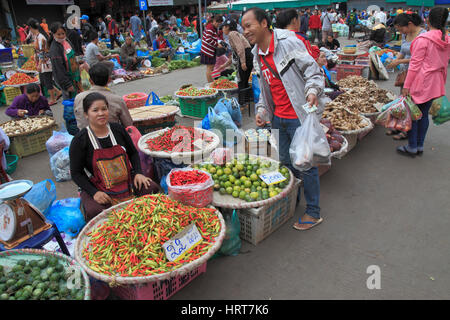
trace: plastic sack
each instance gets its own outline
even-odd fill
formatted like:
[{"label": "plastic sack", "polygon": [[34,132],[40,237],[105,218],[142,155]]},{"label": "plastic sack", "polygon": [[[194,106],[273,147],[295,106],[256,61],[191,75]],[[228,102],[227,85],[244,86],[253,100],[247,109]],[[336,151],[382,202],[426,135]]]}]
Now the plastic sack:
[{"label": "plastic sack", "polygon": [[71,180],[70,167],[69,147],[65,147],[59,151],[50,158],[50,164],[51,170],[57,182],[59,182]]},{"label": "plastic sack", "polygon": [[126,76],[127,74],[126,70],[122,68],[117,69],[113,70],[113,75],[118,76]]},{"label": "plastic sack", "polygon": [[230,98],[232,99],[225,98],[221,98],[216,104],[214,108],[215,114],[219,114],[223,112],[228,112],[230,115],[232,119],[236,124],[239,128],[241,126],[242,120],[242,114],[240,108],[240,106],[236,98]]},{"label": "plastic sack", "polygon": [[170,171],[165,180],[167,184],[169,197],[180,202],[190,206],[199,207],[205,207],[211,203],[213,199],[214,181],[210,173],[203,171],[208,177],[206,181],[201,183],[184,185],[180,186],[176,186],[172,185],[171,181],[171,177],[173,173],[180,171],[193,171],[196,169],[188,168],[175,168]]},{"label": "plastic sack", "polygon": [[72,135],[76,135],[79,131],[79,127],[78,129],[77,124],[74,112],[74,98],[66,100],[65,99],[62,103],[64,107],[63,115],[63,119],[65,120],[68,133]]},{"label": "plastic sack", "polygon": [[154,178],[153,166],[153,162],[152,157],[144,153],[139,149],[138,145],[139,139],[143,136],[140,132],[136,127],[132,126],[127,126],[126,130],[130,136],[136,149],[138,150],[140,161],[142,171],[143,175],[152,179]]},{"label": "plastic sack", "polygon": [[330,164],[330,158],[331,152],[325,133],[320,124],[320,123],[315,114],[311,113],[308,113],[304,122],[301,126],[297,128],[291,143],[289,150],[291,161],[294,168],[301,171],[306,171],[319,164]]},{"label": "plastic sack", "polygon": [[392,101],[391,102],[386,104],[381,108],[381,112],[383,112],[395,104],[399,102],[402,97],[400,97]]},{"label": "plastic sack", "polygon": [[73,138],[74,137],[65,131],[53,131],[53,133],[51,137],[47,140],[46,144],[46,148],[48,152],[50,157],[51,157],[59,151],[64,148],[70,146],[70,144]]},{"label": "plastic sack", "polygon": [[253,74],[252,77],[252,87],[254,98],[254,103],[256,104],[259,100],[260,93],[260,89],[259,80],[256,74]]},{"label": "plastic sack", "polygon": [[229,148],[217,148],[210,154],[210,158],[212,159],[214,164],[218,165],[222,165],[228,162],[233,159],[233,150]]},{"label": "plastic sack", "polygon": [[397,119],[397,121],[394,128],[390,128],[392,129],[400,131],[406,132],[410,131],[412,127],[412,123],[411,114],[409,107],[408,107],[405,102],[405,108],[406,116],[402,119]]},{"label": "plastic sack", "polygon": [[397,119],[405,119],[407,115],[406,108],[407,110],[407,106],[405,103],[405,97],[402,97],[396,104],[392,105],[389,109],[392,116]]},{"label": "plastic sack", "polygon": [[[152,91],[148,96],[145,106],[154,105],[164,105],[164,102],[162,102],[156,93]],[[150,105],[149,102],[150,98],[152,98],[152,102]]]},{"label": "plastic sack", "polygon": [[447,97],[446,96],[442,96],[442,97],[435,99],[434,100],[431,107],[429,112],[432,116],[433,122],[435,125],[439,125],[444,123],[448,121],[450,121],[450,102],[449,102]]},{"label": "plastic sack", "polygon": [[89,90],[91,88],[91,84],[89,80],[90,78],[89,74],[88,73],[86,70],[82,70],[80,75],[81,79],[82,86],[83,90]]},{"label": "plastic sack", "polygon": [[209,117],[208,113],[203,119],[200,126],[201,128],[207,130],[211,129],[209,118]]},{"label": "plastic sack", "polygon": [[59,231],[67,234],[73,237],[77,236],[77,235],[86,224],[84,217],[80,209],[81,202],[80,198],[70,198],[54,201],[50,208],[47,218],[55,223]]},{"label": "plastic sack", "polygon": [[137,50],[137,57],[144,57],[149,55],[149,51],[148,50],[146,51],[141,50]]},{"label": "plastic sack", "polygon": [[223,212],[222,214],[224,218],[226,226],[225,236],[222,244],[218,252],[212,257],[227,256],[235,256],[239,254],[242,245],[241,241],[240,234],[241,227],[238,215],[235,209],[231,214],[227,212]]},{"label": "plastic sack", "polygon": [[113,62],[114,66],[114,70],[121,69],[122,69],[122,67],[116,58],[109,59],[111,60],[109,61]]},{"label": "plastic sack", "polygon": [[410,96],[407,96],[405,100],[405,102],[410,112],[411,120],[414,121],[420,120],[422,117],[422,113],[418,106],[415,104]]},{"label": "plastic sack", "polygon": [[[230,114],[227,112],[221,112],[220,114],[216,114],[212,108],[210,107],[208,111],[208,115],[210,123],[211,129],[220,132],[220,136],[224,146],[231,147],[235,144],[240,142],[242,138],[242,133],[232,119]],[[233,140],[227,140],[231,138]]]},{"label": "plastic sack", "polygon": [[56,189],[55,185],[53,181],[48,179],[33,185],[32,189],[26,194],[22,197],[29,202],[41,212],[45,215],[47,214],[53,201],[56,200]]},{"label": "plastic sack", "polygon": [[119,42],[123,43],[124,41],[125,43],[125,40],[122,34],[120,34],[119,37]]},{"label": "plastic sack", "polygon": [[166,181],[167,177],[166,175],[162,177],[160,183],[161,188],[164,190],[165,194],[168,194],[168,188],[167,183]]}]

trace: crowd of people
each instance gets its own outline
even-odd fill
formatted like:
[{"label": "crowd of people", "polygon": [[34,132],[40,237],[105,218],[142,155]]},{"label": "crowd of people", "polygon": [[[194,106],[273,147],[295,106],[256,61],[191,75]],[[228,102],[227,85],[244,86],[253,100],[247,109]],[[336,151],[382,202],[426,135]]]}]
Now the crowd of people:
[{"label": "crowd of people", "polygon": [[[407,138],[408,144],[397,149],[400,154],[412,156],[422,153],[428,125],[428,112],[434,99],[444,95],[448,61],[450,57],[450,40],[446,31],[449,10],[439,7],[419,12],[397,9],[387,13],[383,10],[370,13],[353,9],[347,15],[330,8],[323,11],[287,9],[271,14],[259,8],[252,8],[239,15],[209,15],[205,17],[199,61],[206,66],[206,78],[208,82],[226,73],[231,64],[236,69],[240,103],[243,99],[253,70],[258,76],[261,93],[256,106],[256,126],[279,129],[279,153],[281,162],[292,170],[295,175],[303,180],[306,211],[294,228],[305,231],[321,222],[319,201],[320,186],[317,166],[303,173],[293,168],[289,155],[289,148],[295,132],[307,116],[303,107],[306,103],[317,106],[317,117],[321,115],[327,102],[341,94],[339,86],[332,81],[328,71],[337,63],[327,57],[341,46],[333,32],[332,25],[337,22],[349,24],[351,37],[360,21],[372,19],[387,28],[391,24],[403,36],[400,56],[392,62],[392,67],[401,66],[400,95],[410,95],[424,115],[421,120],[413,121],[412,129],[406,136],[392,131],[398,139]],[[160,52],[161,56],[170,59],[176,49],[172,47],[165,34],[193,26],[196,30],[201,22],[196,18],[190,21],[188,15],[182,19],[173,15],[155,19],[151,13],[146,16],[145,31],[137,12],[125,26],[117,22],[109,15],[98,19],[94,28],[86,14],[82,16],[79,30],[67,28],[65,24],[57,22],[48,27],[43,19],[40,24],[35,18],[28,21],[29,33],[24,32],[20,41],[33,41],[42,85],[48,89],[51,96],[50,103],[39,95],[36,84],[27,86],[25,94],[16,98],[6,113],[12,117],[18,117],[51,112],[49,106],[59,99],[74,99],[74,110],[79,131],[73,140],[70,151],[72,178],[82,191],[81,196],[89,219],[110,205],[128,198],[132,193],[141,194],[160,191],[159,187],[142,174],[136,150],[125,128],[132,123],[130,114],[122,98],[108,89],[113,66],[109,60],[114,56],[101,54],[98,47],[99,39],[109,37],[113,49],[116,42],[121,47],[119,57],[127,69],[135,69],[141,61],[136,55],[136,45],[145,40],[149,47]],[[84,69],[89,73],[92,88],[84,93],[80,83],[80,74]],[[104,163],[105,156],[116,164],[112,167],[121,169],[115,172],[108,171],[110,165]],[[124,27],[128,31],[122,45],[120,39]],[[332,88],[332,93],[325,94],[325,88]],[[88,179],[85,168],[94,176]],[[126,188],[132,182],[133,190]]]}]

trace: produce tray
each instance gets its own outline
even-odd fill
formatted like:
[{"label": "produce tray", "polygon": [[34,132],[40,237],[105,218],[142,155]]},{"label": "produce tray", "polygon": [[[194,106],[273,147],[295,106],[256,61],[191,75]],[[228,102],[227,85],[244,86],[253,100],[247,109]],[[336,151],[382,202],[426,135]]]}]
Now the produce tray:
[{"label": "produce tray", "polygon": [[140,138],[138,144],[138,148],[144,153],[153,157],[158,158],[166,158],[183,160],[184,159],[189,159],[203,156],[208,155],[215,149],[219,146],[220,142],[219,138],[216,134],[211,131],[206,130],[198,128],[194,128],[200,132],[212,137],[213,141],[208,144],[205,149],[199,150],[192,152],[170,152],[172,153],[161,151],[150,151],[146,143],[147,140],[163,134],[171,128],[166,128],[164,129],[148,133]]},{"label": "produce tray", "polygon": [[[294,186],[295,177],[289,168],[290,178],[289,183],[279,194],[274,197],[265,200],[250,202],[237,198],[235,198],[230,195],[221,195],[219,191],[214,191],[212,205],[218,207],[232,209],[236,209],[255,208],[260,207],[271,204],[281,199],[287,195],[291,190]],[[263,160],[279,163],[279,162],[267,157],[261,156],[256,156]],[[203,163],[199,163],[200,165]],[[235,155],[238,156],[239,154]]]},{"label": "produce tray", "polygon": [[84,300],[91,300],[91,294],[90,281],[88,276],[79,263],[74,259],[68,256],[61,253],[44,250],[32,249],[14,249],[16,250],[11,250],[0,252],[0,265],[7,267],[11,267],[16,264],[18,260],[25,260],[29,261],[34,260],[38,260],[46,256],[52,256],[57,257],[59,261],[65,265],[67,271],[69,271],[69,268],[74,268],[80,272],[83,279],[84,284],[85,288]]},{"label": "produce tray", "polygon": [[239,89],[238,87],[234,88],[225,89],[213,88],[210,87],[211,83],[207,83],[206,85],[205,83],[205,88],[211,89],[215,89],[219,91],[220,92],[233,93],[238,91]]},{"label": "produce tray", "polygon": [[239,210],[238,214],[241,226],[240,238],[255,245],[265,239],[290,219],[294,216],[296,205],[297,196],[301,182],[300,179],[292,178],[292,188],[283,197],[278,200],[257,208],[250,208]]},{"label": "produce tray", "polygon": [[87,223],[77,237],[77,240],[75,244],[75,258],[88,275],[94,278],[108,283],[112,287],[118,285],[127,285],[142,284],[157,281],[167,280],[175,277],[182,276],[195,269],[201,266],[219,250],[225,237],[226,227],[222,214],[216,209],[216,214],[218,217],[221,225],[221,229],[219,235],[215,240],[214,245],[201,257],[184,265],[181,267],[169,272],[149,276],[137,277],[133,277],[111,276],[97,272],[89,268],[85,259],[82,255],[83,247],[89,243],[91,237],[86,235],[100,225],[106,222],[111,212],[116,209],[120,209],[126,207],[129,202],[134,200],[130,200],[111,207],[105,210]]},{"label": "produce tray", "polygon": [[[216,97],[218,93],[218,89],[213,89],[216,91],[215,93],[211,95],[193,96],[182,96],[177,94],[178,90],[174,93],[174,96],[181,99],[189,99],[202,100]],[[202,89],[211,89],[209,88],[198,88],[199,90]]]},{"label": "produce tray", "polygon": [[8,85],[3,83],[4,86],[7,87],[11,87],[20,88],[27,85],[32,83],[35,84],[40,84],[40,83],[39,79],[38,81],[21,84],[13,85]]},{"label": "produce tray", "polygon": [[26,70],[19,68],[16,70],[23,73],[31,73],[36,75],[40,73],[38,71],[30,70]]}]

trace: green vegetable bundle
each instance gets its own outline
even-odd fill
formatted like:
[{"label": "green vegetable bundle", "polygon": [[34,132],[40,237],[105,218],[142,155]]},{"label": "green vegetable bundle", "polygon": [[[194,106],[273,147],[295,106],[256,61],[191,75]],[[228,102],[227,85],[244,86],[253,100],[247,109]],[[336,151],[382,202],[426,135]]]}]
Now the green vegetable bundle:
[{"label": "green vegetable bundle", "polygon": [[156,67],[155,68],[162,66],[166,61],[164,58],[160,58],[156,56],[155,55],[152,59],[151,64],[152,62],[152,67]]}]

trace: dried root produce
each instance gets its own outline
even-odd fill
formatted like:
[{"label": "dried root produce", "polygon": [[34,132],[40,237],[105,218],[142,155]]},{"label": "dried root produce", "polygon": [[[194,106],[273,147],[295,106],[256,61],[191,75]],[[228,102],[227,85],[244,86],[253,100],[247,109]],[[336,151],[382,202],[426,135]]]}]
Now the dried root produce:
[{"label": "dried root produce", "polygon": [[9,121],[0,125],[4,132],[10,137],[30,133],[47,127],[55,123],[54,119],[50,117],[31,117],[29,118]]},{"label": "dried root produce", "polygon": [[333,107],[327,106],[323,112],[322,117],[330,120],[332,124],[337,130],[342,131],[349,131],[358,130],[364,128],[367,124],[363,121],[363,117],[358,114],[351,112],[342,107]]}]

